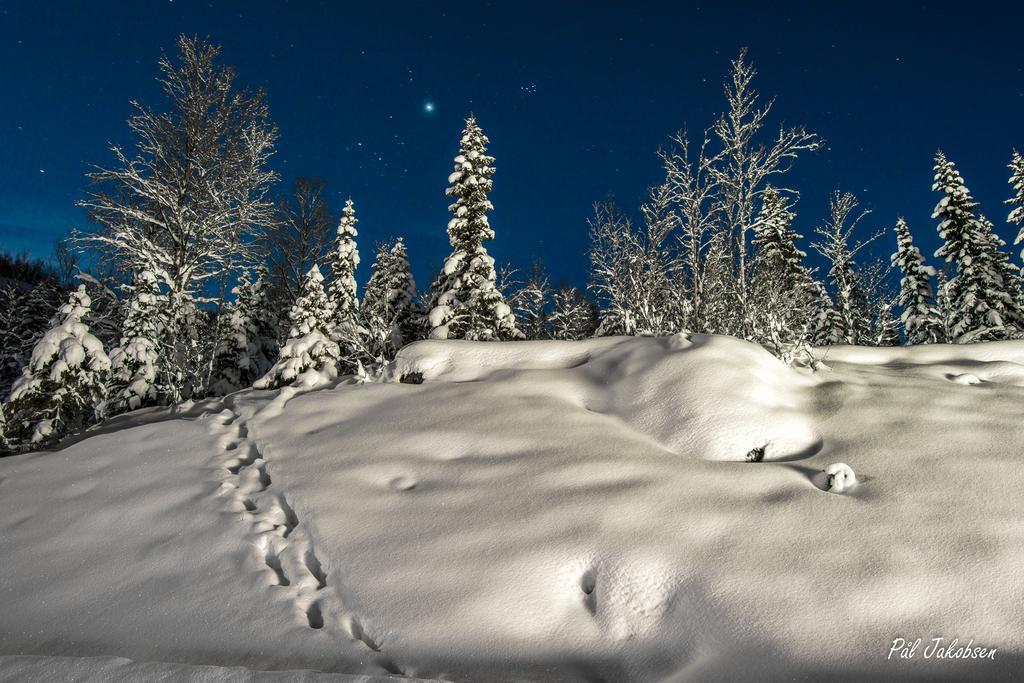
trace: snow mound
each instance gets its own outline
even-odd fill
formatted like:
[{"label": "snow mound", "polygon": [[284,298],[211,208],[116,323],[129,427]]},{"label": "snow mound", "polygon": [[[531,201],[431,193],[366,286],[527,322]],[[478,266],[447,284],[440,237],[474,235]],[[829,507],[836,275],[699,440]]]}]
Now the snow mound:
[{"label": "snow mound", "polygon": [[910,347],[866,347],[838,346],[818,351],[830,361],[851,365],[864,365],[883,366],[908,371],[916,375],[947,380],[958,384],[971,385],[990,383],[1024,387],[1024,340],[1012,340],[966,345],[933,344]]},{"label": "snow mound", "polygon": [[808,389],[817,384],[815,378],[786,366],[761,347],[731,337],[681,334],[662,338],[605,338],[575,342],[546,341],[491,343],[457,341],[424,341],[405,347],[384,374],[385,381],[396,382],[414,376],[428,382],[463,382],[496,379],[544,385],[546,393],[594,412],[614,416],[673,452],[706,460],[745,461],[751,449],[763,449],[765,460],[794,459],[809,455],[819,448],[821,439],[807,415]]},{"label": "snow mound", "polygon": [[[0,678],[110,680],[188,677],[192,680],[290,680],[314,671],[466,681],[576,681],[1013,679],[1024,661],[1021,498],[1024,389],[1005,379],[1024,358],[1015,344],[888,350],[822,350],[830,368],[810,373],[785,367],[757,347],[728,337],[680,337],[507,344],[423,343],[406,348],[380,381],[326,380],[122,415],[59,451],[0,459]],[[939,637],[999,650],[994,660],[885,657],[895,640]],[[846,462],[858,482],[839,496],[828,492],[826,467]],[[985,381],[963,386],[946,377],[968,372]],[[72,660],[99,654],[132,659]]]}]

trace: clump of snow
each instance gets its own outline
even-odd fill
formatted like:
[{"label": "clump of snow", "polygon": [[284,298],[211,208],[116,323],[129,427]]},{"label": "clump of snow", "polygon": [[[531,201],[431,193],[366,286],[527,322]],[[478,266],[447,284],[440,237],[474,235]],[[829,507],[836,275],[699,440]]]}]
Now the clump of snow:
[{"label": "clump of snow", "polygon": [[828,466],[824,471],[827,477],[827,486],[829,491],[837,493],[842,493],[856,485],[857,481],[854,471],[850,466],[843,463],[835,463]]}]

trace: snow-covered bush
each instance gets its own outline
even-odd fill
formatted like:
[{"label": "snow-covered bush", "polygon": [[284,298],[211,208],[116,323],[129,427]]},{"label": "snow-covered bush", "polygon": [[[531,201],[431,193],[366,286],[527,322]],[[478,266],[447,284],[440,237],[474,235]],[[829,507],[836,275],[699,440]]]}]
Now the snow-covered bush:
[{"label": "snow-covered bush", "polygon": [[21,378],[15,383],[9,402],[5,407],[8,439],[19,449],[42,447],[56,442],[69,433],[83,429],[95,421],[97,408],[105,398],[105,385],[111,364],[99,340],[91,334],[83,320],[88,313],[91,302],[83,285],[71,293],[66,304],[59,309],[53,326],[36,345]]},{"label": "snow-covered bush", "polygon": [[271,389],[290,384],[310,370],[332,378],[337,374],[337,365],[340,354],[338,344],[329,337],[328,331],[331,325],[332,307],[323,288],[323,277],[318,267],[314,266],[307,274],[304,281],[302,294],[295,303],[289,315],[292,325],[288,338],[281,350],[277,361],[264,376],[253,385],[258,389]]}]

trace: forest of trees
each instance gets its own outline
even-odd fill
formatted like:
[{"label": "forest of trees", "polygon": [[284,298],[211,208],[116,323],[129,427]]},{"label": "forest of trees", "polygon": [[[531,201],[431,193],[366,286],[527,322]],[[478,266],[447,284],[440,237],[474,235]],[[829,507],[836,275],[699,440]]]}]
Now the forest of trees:
[{"label": "forest of trees", "polygon": [[[360,292],[355,274],[360,261],[357,205],[350,197],[337,218],[328,207],[323,180],[300,178],[288,196],[273,196],[278,177],[267,167],[278,137],[262,92],[237,87],[234,70],[219,61],[219,48],[203,40],[181,37],[177,60],[165,56],[158,64],[167,109],[155,110],[137,103],[128,124],[137,141],[131,149],[112,146],[113,163],[92,173],[93,190],[82,201],[92,226],[58,243],[53,266],[12,256],[0,256],[0,392],[7,398],[0,411],[0,453],[42,448],[103,419],[138,408],[226,394],[246,387],[275,388],[310,377],[376,373],[405,345],[420,339],[515,340],[577,340],[600,335],[662,335],[685,331],[734,335],[760,344],[789,364],[810,364],[816,346],[963,343],[1024,337],[1024,296],[1019,265],[946,154],[935,154],[933,220],[942,242],[931,265],[915,244],[910,226],[901,216],[887,229],[865,233],[867,213],[852,194],[837,191],[809,241],[793,230],[798,194],[782,181],[798,158],[821,147],[822,139],[802,127],[767,129],[773,101],[763,102],[752,86],[756,73],[742,51],[725,81],[725,110],[695,141],[681,131],[658,153],[665,173],[634,216],[609,201],[596,205],[589,224],[590,282],[586,288],[552,286],[543,265],[536,262],[521,282],[487,253],[495,159],[487,154],[489,141],[473,115],[467,119],[448,180],[450,252],[425,292],[417,292],[404,239],[374,246],[371,276]],[[1012,153],[1008,225],[1018,227],[1016,242],[1024,241],[1024,158]],[[889,260],[865,257],[886,238],[895,249]],[[808,264],[808,248],[827,264],[823,271]]]}]

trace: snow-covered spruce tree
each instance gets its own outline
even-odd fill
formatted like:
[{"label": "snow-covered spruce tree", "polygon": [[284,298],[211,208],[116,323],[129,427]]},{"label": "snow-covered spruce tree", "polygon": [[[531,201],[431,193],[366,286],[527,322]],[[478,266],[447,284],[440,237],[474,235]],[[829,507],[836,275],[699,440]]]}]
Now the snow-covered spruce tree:
[{"label": "snow-covered spruce tree", "polygon": [[101,280],[83,271],[78,271],[73,277],[86,286],[86,290],[91,300],[89,319],[90,332],[103,342],[105,348],[116,348],[122,335],[124,324],[125,307],[121,296],[115,291],[124,288],[123,282],[112,274],[106,276]]},{"label": "snow-covered spruce tree", "polygon": [[788,199],[775,188],[768,185],[763,195],[761,208],[754,225],[754,236],[753,243],[756,248],[758,264],[763,271],[770,272],[781,279],[788,289],[804,289],[811,278],[804,263],[807,254],[797,247],[796,241],[803,237],[791,228],[796,215],[791,209]]},{"label": "snow-covered spruce tree", "polygon": [[236,89],[234,69],[218,63],[219,47],[202,40],[183,36],[178,40],[179,60],[164,56],[159,61],[161,87],[170,105],[163,113],[134,102],[136,112],[128,121],[136,139],[133,151],[113,146],[115,165],[90,174],[98,189],[82,202],[98,228],[75,238],[79,246],[95,249],[123,272],[151,272],[163,283],[168,297],[162,328],[161,349],[166,355],[173,401],[204,391],[210,362],[202,339],[196,339],[197,300],[241,265],[253,262],[258,242],[250,237],[273,219],[269,189],[277,175],[265,167],[278,134],[270,122],[264,93]]},{"label": "snow-covered spruce tree", "polygon": [[[980,241],[987,261],[994,276],[993,293],[996,309],[1009,327],[1015,328],[1018,332],[1024,329],[1024,304],[1022,304],[1022,283],[1019,269],[1012,264],[1009,254],[1004,250],[1006,243],[996,232],[995,227],[983,214],[979,214],[979,224],[981,228]],[[1014,331],[1007,329],[1007,336],[1017,336]]]},{"label": "snow-covered spruce tree", "polygon": [[534,261],[531,272],[523,286],[518,288],[510,298],[510,302],[519,319],[518,326],[527,340],[536,340],[549,338],[550,331],[548,307],[550,302],[551,292],[548,277],[540,261]]},{"label": "snow-covered spruce tree", "polygon": [[457,199],[448,209],[454,215],[446,226],[452,251],[437,279],[432,283],[428,317],[431,339],[466,339],[483,341],[521,338],[522,334],[516,327],[515,316],[497,285],[493,259],[488,253],[484,244],[495,237],[486,214],[494,209],[488,197],[493,185],[494,158],[486,154],[489,141],[472,115],[467,120],[446,193]]},{"label": "snow-covered spruce tree", "polygon": [[812,280],[811,287],[814,300],[809,328],[809,342],[815,346],[824,346],[841,343],[844,337],[843,324],[825,284],[817,280]]},{"label": "snow-covered spruce tree", "polygon": [[254,321],[256,331],[255,346],[255,365],[254,372],[256,377],[260,377],[267,372],[277,359],[279,352],[279,334],[278,329],[282,324],[277,312],[273,306],[269,296],[268,285],[268,273],[266,265],[261,263],[257,267],[255,272],[256,278],[252,285],[251,299],[245,298],[251,306],[250,318]]},{"label": "snow-covered spruce tree", "polygon": [[292,325],[287,339],[280,351],[278,359],[268,372],[253,385],[258,389],[271,389],[292,383],[304,373],[313,371],[333,378],[337,373],[337,365],[340,354],[338,344],[330,339],[329,334],[332,325],[333,311],[331,303],[323,287],[323,277],[318,267],[314,266],[307,274],[304,283],[302,293],[293,306],[289,315]]},{"label": "snow-covered spruce tree", "polygon": [[407,254],[403,239],[399,236],[391,246],[384,244],[378,246],[372,274],[365,288],[362,303],[359,310],[361,325],[365,332],[364,336],[367,354],[371,362],[380,362],[393,359],[401,347],[421,337],[421,323],[423,314],[416,300],[416,285],[410,270]]},{"label": "snow-covered spruce tree", "polygon": [[262,277],[258,275],[255,282],[251,281],[248,273],[244,271],[238,284],[233,290],[235,301],[227,305],[222,313],[226,318],[216,352],[214,381],[212,387],[215,393],[224,395],[252,385],[254,381],[263,375],[272,365],[267,358],[267,347],[273,343],[273,337],[266,337],[273,332],[266,323],[261,321],[261,312],[264,306]]},{"label": "snow-covered spruce tree", "polygon": [[68,434],[85,428],[95,421],[97,407],[104,401],[106,380],[110,369],[110,362],[99,340],[90,333],[84,319],[88,313],[91,302],[83,285],[69,295],[67,303],[59,309],[53,326],[36,345],[21,378],[16,382],[5,410],[7,421],[7,438],[20,450],[42,447],[55,443]]},{"label": "snow-covered spruce tree", "polygon": [[749,328],[755,340],[768,346],[778,355],[786,354],[794,345],[807,343],[806,335],[812,326],[814,296],[810,288],[812,277],[802,261],[807,255],[796,246],[796,240],[802,237],[791,228],[795,215],[791,210],[787,198],[770,185],[762,195],[762,205],[755,223],[753,245],[755,249],[747,310],[750,317]]},{"label": "snow-covered spruce tree", "polygon": [[160,290],[156,276],[147,270],[135,274],[125,305],[123,330],[119,345],[110,354],[112,369],[104,412],[108,416],[148,406],[166,404],[174,400],[175,392],[168,384],[170,380],[166,367],[166,350],[161,347],[167,300]]},{"label": "snow-covered spruce tree", "polygon": [[830,343],[847,344],[870,344],[872,323],[870,315],[869,292],[865,291],[863,278],[857,269],[855,261],[856,254],[881,235],[879,231],[865,240],[852,241],[852,236],[859,223],[870,212],[865,210],[847,224],[858,203],[853,194],[836,191],[830,199],[830,219],[817,229],[818,239],[812,246],[830,265],[828,275],[834,294],[834,313],[830,314],[830,319],[825,337]]},{"label": "snow-covered spruce tree", "polygon": [[0,402],[0,456],[11,453],[11,445],[7,437],[7,429],[5,413],[5,405]]},{"label": "snow-covered spruce tree", "polygon": [[26,318],[28,301],[27,293],[13,283],[8,283],[0,287],[0,398],[6,398],[14,382],[20,375],[25,362],[22,352],[23,345],[22,334],[22,321]]},{"label": "snow-covered spruce tree", "polygon": [[974,214],[979,205],[973,199],[955,165],[940,150],[935,157],[935,180],[932,189],[943,193],[931,217],[940,219],[938,231],[944,243],[935,253],[936,258],[942,258],[956,269],[946,285],[950,308],[950,340],[959,343],[1005,338],[1011,331],[1008,327],[1014,321],[1006,319],[1006,294],[993,260],[993,243],[989,237],[991,230]]},{"label": "snow-covered spruce tree", "polygon": [[564,287],[554,291],[552,295],[553,307],[550,316],[550,328],[552,338],[562,340],[582,340],[593,336],[597,328],[598,320],[598,312],[595,304],[583,291],[575,287]]},{"label": "snow-covered spruce tree", "polygon": [[874,321],[874,336],[873,345],[883,347],[901,345],[899,330],[900,321],[895,317],[894,313],[897,303],[896,299],[890,300],[880,298],[877,312]]},{"label": "snow-covered spruce tree", "polygon": [[907,345],[934,343],[941,343],[945,341],[941,312],[936,304],[931,279],[935,274],[935,269],[925,264],[924,258],[917,247],[913,244],[911,231],[901,216],[895,226],[897,248],[891,257],[891,264],[901,272],[900,291],[897,304],[901,310],[900,319]]},{"label": "snow-covered spruce tree", "polygon": [[[1014,192],[1014,196],[1004,202],[1012,207],[1007,219],[1010,224],[1019,226],[1019,231],[1013,244],[1021,244],[1024,240],[1024,157],[1014,149],[1011,161],[1008,166],[1011,170],[1011,175],[1009,179],[1009,183]],[[1020,255],[1024,260],[1024,250]]]},{"label": "snow-covered spruce tree", "polygon": [[355,238],[357,236],[355,211],[352,199],[347,198],[337,229],[337,234],[329,256],[329,262],[333,279],[327,290],[333,309],[333,322],[332,329],[336,327],[349,328],[357,326],[359,302],[357,294],[357,284],[355,275],[360,259]]}]

